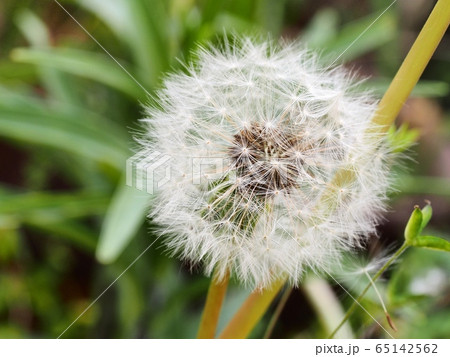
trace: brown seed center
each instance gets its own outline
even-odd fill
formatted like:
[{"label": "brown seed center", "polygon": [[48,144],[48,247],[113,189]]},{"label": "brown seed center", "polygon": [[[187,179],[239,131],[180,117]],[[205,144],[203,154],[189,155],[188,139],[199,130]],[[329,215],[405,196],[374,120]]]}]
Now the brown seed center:
[{"label": "brown seed center", "polygon": [[239,182],[239,186],[241,193],[249,195],[271,196],[279,194],[281,192],[288,192],[297,184],[300,170],[302,163],[300,152],[302,145],[300,135],[296,135],[290,132],[286,132],[274,126],[263,126],[258,123],[252,123],[250,126],[239,131],[233,138],[233,142],[229,150],[229,154]]}]

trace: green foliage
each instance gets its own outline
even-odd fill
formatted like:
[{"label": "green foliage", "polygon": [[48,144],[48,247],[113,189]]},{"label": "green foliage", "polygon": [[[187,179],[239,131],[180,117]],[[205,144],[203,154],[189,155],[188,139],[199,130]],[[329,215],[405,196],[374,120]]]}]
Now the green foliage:
[{"label": "green foliage", "polygon": [[406,151],[416,142],[419,136],[419,130],[409,129],[407,124],[402,124],[398,129],[394,125],[389,128],[388,134],[388,138],[393,149],[397,153]]},{"label": "green foliage", "polygon": [[145,97],[145,93],[133,79],[120,67],[107,56],[102,54],[97,54],[87,51],[77,50],[65,48],[61,49],[32,49],[18,48],[11,52],[11,57],[14,61],[34,64],[43,67],[47,67],[55,69],[78,76],[87,78],[109,86],[122,92],[128,95],[132,98],[140,99]]},{"label": "green foliage", "polygon": [[[214,1],[210,0],[113,0],[106,7],[103,0],[70,0],[60,2],[90,35],[53,2],[36,5],[27,0],[7,0],[0,4],[0,12],[4,10],[6,31],[0,31],[2,50],[0,61],[0,127],[2,175],[0,186],[0,287],[0,315],[0,337],[56,337],[140,255],[157,238],[143,223],[152,197],[123,183],[126,160],[132,155],[133,135],[139,127],[138,119],[143,117],[141,103],[151,101],[167,72],[182,67],[176,58],[189,62],[193,50],[209,41],[215,41],[227,34],[249,34],[264,37],[269,33],[275,38],[295,29],[306,43],[323,54],[324,60],[342,62],[380,54],[398,39],[398,15],[391,10],[374,22],[379,12],[363,17],[348,9],[345,15],[336,8],[323,8],[299,22],[300,17],[311,12],[311,3],[298,0],[271,1],[267,0]],[[193,337],[198,323],[208,281],[196,273],[200,267],[191,267],[192,275],[174,259],[167,258],[157,242],[71,327],[63,337]],[[448,242],[430,235],[420,235],[431,216],[431,207],[426,206],[407,228],[408,239],[413,245],[448,250]],[[423,97],[445,97],[449,91],[448,84],[437,74],[437,80],[423,80],[416,88],[415,95]],[[221,318],[221,327],[236,310],[248,292],[232,284]],[[392,74],[383,69],[393,65],[382,61],[376,66],[380,76],[362,83],[379,96],[386,89]],[[417,139],[418,132],[402,126],[390,133],[394,147],[403,152]],[[449,189],[447,184],[431,185],[408,175],[404,184],[414,193],[430,189],[439,194]],[[395,279],[392,301],[417,299],[398,287],[404,276]],[[315,337],[314,323],[302,318],[303,327],[309,336]],[[438,317],[421,325],[417,316],[413,322],[420,326],[438,326]],[[369,309],[377,311],[376,304],[367,298]],[[430,336],[440,336],[437,328]],[[283,337],[299,332],[288,331]],[[365,314],[356,317],[365,321]]]},{"label": "green foliage", "polygon": [[131,187],[127,186],[123,182],[117,189],[112,199],[110,207],[107,212],[105,218],[96,253],[98,260],[103,263],[110,263],[114,261],[123,250],[136,233],[141,225],[149,206],[149,196],[143,192]]},{"label": "green foliage", "polygon": [[[450,86],[447,82],[439,81],[421,80],[412,91],[411,96],[416,97],[444,97],[448,95],[450,90]],[[373,79],[369,79],[363,83],[362,87],[372,92],[376,95],[380,97],[385,93],[390,83],[390,79],[386,78],[375,78]]]}]

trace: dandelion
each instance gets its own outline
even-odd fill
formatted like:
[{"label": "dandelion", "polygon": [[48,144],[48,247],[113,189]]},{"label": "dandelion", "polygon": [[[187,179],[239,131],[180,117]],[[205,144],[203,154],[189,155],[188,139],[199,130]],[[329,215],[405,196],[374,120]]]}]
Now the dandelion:
[{"label": "dandelion", "polygon": [[[170,157],[170,179],[158,192],[149,216],[166,236],[166,245],[173,254],[202,266],[209,276],[214,270],[218,281],[231,272],[244,284],[263,289],[279,279],[288,279],[292,285],[297,286],[305,271],[311,269],[318,272],[328,269],[340,259],[342,253],[363,246],[368,236],[374,233],[378,215],[383,210],[386,190],[389,186],[388,165],[391,149],[381,136],[372,134],[378,130],[371,122],[375,106],[374,100],[365,93],[358,93],[354,76],[342,67],[322,68],[316,56],[297,43],[279,45],[269,42],[255,42],[248,38],[225,43],[221,48],[202,48],[195,63],[187,66],[186,71],[168,76],[159,95],[159,106],[147,107],[146,134],[139,139],[143,153],[157,151]],[[351,173],[352,179],[335,181],[335,174],[344,171]]]}]

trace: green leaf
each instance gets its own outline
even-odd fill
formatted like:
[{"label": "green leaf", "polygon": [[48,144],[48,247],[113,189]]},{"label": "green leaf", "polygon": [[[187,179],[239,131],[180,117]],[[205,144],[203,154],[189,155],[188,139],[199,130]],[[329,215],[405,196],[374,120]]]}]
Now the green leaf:
[{"label": "green leaf", "polygon": [[445,251],[450,252],[450,242],[442,238],[437,237],[433,236],[418,236],[420,237],[416,237],[412,242],[412,245],[416,247],[420,247],[437,250]]},{"label": "green leaf", "polygon": [[101,162],[108,163],[122,172],[128,152],[120,138],[116,137],[100,126],[85,117],[79,117],[80,111],[55,111],[33,104],[33,100],[20,106],[22,99],[18,97],[15,102],[11,103],[0,98],[0,136],[8,137],[17,140],[59,148]]},{"label": "green leaf", "polygon": [[[442,81],[420,80],[416,85],[412,91],[411,96],[418,97],[444,97],[448,95],[450,91],[450,85],[446,82]],[[388,78],[373,78],[375,79],[370,79],[362,83],[361,87],[368,90],[372,91],[376,95],[380,97],[385,93],[390,84],[392,80]]]},{"label": "green leaf", "polygon": [[32,45],[45,47],[50,45],[50,37],[49,32],[44,22],[39,19],[33,12],[28,9],[21,9],[15,17],[15,21],[22,33],[26,38],[28,42],[32,44]]},{"label": "green leaf", "polygon": [[46,235],[54,236],[57,240],[64,240],[85,251],[91,254],[95,251],[96,243],[98,235],[93,232],[84,225],[79,223],[74,220],[66,220],[59,222],[50,222],[32,221],[34,222],[25,221],[24,224],[33,228],[41,232],[45,232]]},{"label": "green leaf", "polygon": [[422,224],[423,216],[422,218],[422,213],[419,207],[420,206],[415,206],[413,211],[407,224],[405,229],[404,236],[407,243],[412,245],[412,243],[416,237],[420,234],[420,229]]},{"label": "green leaf", "polygon": [[115,193],[104,220],[96,253],[97,259],[101,262],[106,264],[114,261],[120,254],[136,233],[144,220],[149,204],[150,196],[144,192],[131,187],[127,186],[122,182]]},{"label": "green leaf", "polygon": [[68,193],[60,194],[41,192],[28,192],[26,193],[15,194],[7,193],[0,194],[0,215],[11,216],[20,221],[47,223],[58,222],[69,218],[84,217],[94,214],[100,215],[105,211],[109,201],[108,195],[96,192],[90,193],[85,192],[77,193]]},{"label": "green leaf", "polygon": [[415,129],[409,129],[408,124],[402,124],[397,130],[394,124],[389,128],[388,135],[388,139],[392,148],[394,152],[402,152],[409,149],[412,145],[416,142],[420,135],[419,131]]},{"label": "green leaf", "polygon": [[421,176],[402,175],[397,177],[398,184],[401,188],[401,190],[398,194],[404,195],[409,194],[430,194],[443,196],[450,197],[450,179],[441,177]]},{"label": "green leaf", "polygon": [[95,249],[97,236],[83,225],[75,221],[75,219],[96,215],[101,215],[105,212],[109,202],[109,198],[106,193],[92,192],[60,193],[40,192],[14,193],[7,191],[0,191],[0,230],[2,229],[18,227],[22,224],[55,236],[59,239],[64,239],[84,250],[92,253]]},{"label": "green leaf", "polygon": [[29,64],[12,62],[8,59],[9,60],[0,59],[0,80],[2,84],[16,84],[18,83],[22,84],[22,82],[32,83],[36,80],[37,76],[36,66]]},{"label": "green leaf", "polygon": [[128,41],[132,42],[137,62],[142,72],[143,78],[148,78],[149,83],[152,87],[157,84],[162,72],[169,68],[170,57],[169,56],[170,49],[174,44],[169,40],[171,37],[169,32],[172,26],[171,19],[169,16],[167,6],[168,2],[163,0],[153,0],[150,2],[146,0],[137,0],[135,1],[123,0],[130,7],[131,17],[133,22]]},{"label": "green leaf", "polygon": [[214,35],[220,35],[225,33],[251,33],[259,28],[252,23],[243,19],[231,13],[223,12],[215,17],[213,24],[214,30]]},{"label": "green leaf", "polygon": [[[426,276],[434,275],[434,272],[439,271],[444,274],[450,270],[450,261],[447,252],[428,249],[411,249],[403,256],[401,264],[397,269],[393,269],[387,282],[388,286],[389,303],[393,312],[397,308],[403,308],[406,306],[411,306],[411,303],[416,304],[421,302],[419,300],[429,299],[436,293],[434,285],[423,287],[421,292],[411,290],[414,281],[421,280],[430,281]],[[420,307],[430,306],[425,301],[421,301],[426,304]],[[418,313],[423,316],[423,310]],[[443,291],[446,289],[443,286]],[[430,292],[427,295],[426,291]]]},{"label": "green leaf", "polygon": [[95,133],[100,140],[105,140],[128,154],[128,145],[129,135],[125,128],[106,117],[102,116],[95,112],[93,112],[82,107],[65,103],[57,103],[50,108],[40,99],[34,96],[8,90],[8,88],[0,86],[0,110],[10,111],[29,116],[40,115],[47,117],[58,117],[58,120],[65,120],[70,121]]},{"label": "green leaf", "polygon": [[331,42],[335,37],[337,33],[339,17],[338,12],[334,9],[330,8],[326,8],[319,11],[313,18],[308,25],[302,36],[302,40],[311,48],[322,48],[327,43]]},{"label": "green leaf", "polygon": [[[76,104],[80,103],[79,96],[74,85],[66,78],[66,74],[62,73],[54,68],[46,66],[39,66],[39,71],[41,80],[51,97],[55,98],[58,101]],[[22,9],[15,18],[15,21],[24,36],[31,45],[36,48],[49,48],[51,44],[50,35],[46,25],[38,16],[28,9]]]},{"label": "green leaf", "polygon": [[165,2],[161,0],[154,0],[150,2],[143,0],[111,0],[106,7],[104,0],[77,0],[77,3],[93,13],[105,23],[130,50],[137,64],[139,71],[142,75],[140,77],[144,84],[154,87],[162,71],[167,68],[169,57],[168,57],[170,41],[168,41],[169,36],[167,32],[170,27],[170,19],[165,8]]},{"label": "green leaf", "polygon": [[123,92],[134,98],[144,98],[146,93],[144,89],[140,87],[140,85],[116,63],[108,56],[81,50],[70,49],[66,48],[50,49],[36,49],[16,48],[10,54],[12,59],[19,62],[30,63],[44,67],[53,68],[75,75],[97,81]]},{"label": "green leaf", "polygon": [[257,21],[264,27],[265,31],[271,33],[275,37],[279,36],[283,27],[284,14],[286,5],[286,0],[280,0],[276,1],[268,0],[259,0],[256,5],[256,9]]},{"label": "green leaf", "polygon": [[[325,53],[337,59],[347,61],[354,59],[379,47],[394,39],[396,31],[395,18],[393,14],[387,12],[380,17],[379,14],[372,15],[345,25],[341,30],[336,37],[324,44]],[[355,34],[361,34],[359,38],[355,38]]]}]

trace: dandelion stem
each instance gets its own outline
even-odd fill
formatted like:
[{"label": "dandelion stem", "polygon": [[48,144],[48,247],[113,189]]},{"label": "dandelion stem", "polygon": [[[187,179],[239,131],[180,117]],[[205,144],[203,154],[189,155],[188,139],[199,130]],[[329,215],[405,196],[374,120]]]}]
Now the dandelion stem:
[{"label": "dandelion stem", "polygon": [[275,326],[290,296],[292,291],[292,287],[287,287],[283,293],[279,302],[271,318],[267,327],[263,338],[267,340],[271,336]]},{"label": "dandelion stem", "polygon": [[263,290],[254,290],[246,300],[238,311],[233,317],[219,337],[225,339],[235,338],[236,339],[242,339],[247,337],[262,317],[273,300],[278,294],[285,282],[285,279],[279,279],[270,287]]},{"label": "dandelion stem", "polygon": [[215,274],[211,280],[204,309],[202,315],[200,326],[197,334],[197,338],[202,339],[211,339],[215,337],[217,325],[219,318],[222,305],[226,292],[229,280],[229,272],[223,279],[219,280]]},{"label": "dandelion stem", "polygon": [[450,1],[446,0],[439,0],[427,20],[425,24],[402,64],[385,94],[380,102],[372,121],[382,127],[381,131],[387,131],[389,127],[393,122],[424,70],[449,25],[450,19]]},{"label": "dandelion stem", "polygon": [[361,293],[356,300],[355,300],[347,311],[344,317],[338,326],[333,331],[328,338],[333,338],[339,330],[346,322],[349,318],[358,305],[359,306],[364,296],[373,284],[384,272],[409,246],[410,245],[405,242],[381,268],[377,272],[369,283]]}]

